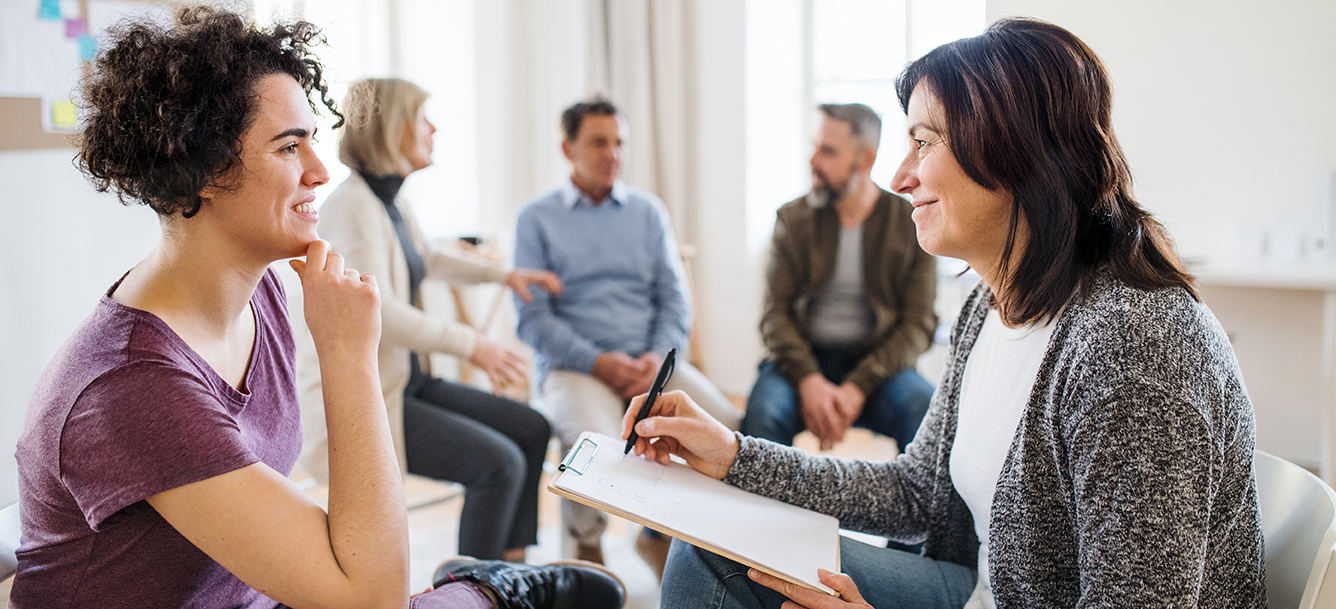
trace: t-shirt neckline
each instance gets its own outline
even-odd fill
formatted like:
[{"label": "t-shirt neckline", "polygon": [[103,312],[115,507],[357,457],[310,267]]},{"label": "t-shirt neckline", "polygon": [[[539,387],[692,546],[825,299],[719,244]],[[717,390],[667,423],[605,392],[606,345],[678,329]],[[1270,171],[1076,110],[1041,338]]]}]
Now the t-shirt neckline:
[{"label": "t-shirt neckline", "polygon": [[219,373],[172,328],[156,314],[115,301],[111,296],[133,268],[124,273],[102,296],[100,302],[114,311],[143,319],[163,330],[170,340],[182,348],[191,360],[207,371],[209,382],[219,389],[230,400],[239,406],[246,407],[253,392],[253,378],[256,360],[260,353],[261,346],[262,324],[257,311],[256,295],[254,291],[248,301],[256,329],[254,341],[243,381],[246,391],[239,390],[223,379]]}]

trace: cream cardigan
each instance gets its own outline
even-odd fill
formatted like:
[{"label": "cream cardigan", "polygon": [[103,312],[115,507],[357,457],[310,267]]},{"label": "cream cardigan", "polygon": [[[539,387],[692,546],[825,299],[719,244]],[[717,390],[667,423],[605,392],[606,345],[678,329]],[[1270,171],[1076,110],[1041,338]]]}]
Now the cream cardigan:
[{"label": "cream cardigan", "polygon": [[[407,262],[385,206],[356,171],[329,196],[319,210],[318,232],[346,261],[347,267],[375,276],[381,291],[382,336],[378,351],[379,375],[400,470],[406,471],[403,425],[403,392],[410,378],[409,351],[418,353],[425,364],[427,353],[442,352],[468,360],[478,339],[474,330],[466,325],[433,318],[409,302],[410,289]],[[298,333],[306,333],[305,340],[298,340],[298,383],[306,430],[302,466],[322,483],[328,481],[328,452],[318,360],[304,323]],[[510,271],[434,248],[420,233],[410,206],[398,199],[397,204],[427,267],[425,279],[467,284],[506,281]]]}]

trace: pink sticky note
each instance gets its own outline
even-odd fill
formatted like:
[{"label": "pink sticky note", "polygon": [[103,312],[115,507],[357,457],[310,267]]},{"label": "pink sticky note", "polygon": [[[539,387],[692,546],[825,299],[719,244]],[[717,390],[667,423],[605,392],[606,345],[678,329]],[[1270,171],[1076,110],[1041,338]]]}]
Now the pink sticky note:
[{"label": "pink sticky note", "polygon": [[65,27],[65,36],[68,38],[77,38],[86,32],[86,23],[84,18],[80,17],[76,18],[68,18],[64,19]]}]

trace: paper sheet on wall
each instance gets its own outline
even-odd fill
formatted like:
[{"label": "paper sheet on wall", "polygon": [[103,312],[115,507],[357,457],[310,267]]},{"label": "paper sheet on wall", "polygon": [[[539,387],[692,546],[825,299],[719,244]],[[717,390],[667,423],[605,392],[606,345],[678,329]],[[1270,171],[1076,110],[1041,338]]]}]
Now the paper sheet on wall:
[{"label": "paper sheet on wall", "polygon": [[[838,521],[832,517],[754,494],[703,475],[676,461],[665,466],[631,454],[623,457],[624,441],[587,431],[563,463],[563,471],[551,480],[548,487],[556,493],[628,519],[807,587],[834,594],[817,579],[817,568],[839,572],[839,543]],[[587,455],[586,439],[598,448]]]},{"label": "paper sheet on wall", "polygon": [[56,112],[68,112],[68,106],[58,106],[71,100],[80,74],[79,47],[78,39],[66,36],[68,26],[63,16],[78,18],[78,3],[64,3],[47,0],[0,0],[0,97],[38,97],[43,99],[42,123],[47,131],[67,131],[69,128],[58,128],[53,119],[68,116]]},{"label": "paper sheet on wall", "polygon": [[0,0],[0,97],[37,97],[42,99],[41,121],[44,130],[54,132],[71,132],[77,125],[77,88],[82,72],[82,63],[93,59],[108,27],[127,17],[150,16],[157,21],[170,18],[170,8],[156,4],[107,0],[88,0],[86,16],[76,0]]}]

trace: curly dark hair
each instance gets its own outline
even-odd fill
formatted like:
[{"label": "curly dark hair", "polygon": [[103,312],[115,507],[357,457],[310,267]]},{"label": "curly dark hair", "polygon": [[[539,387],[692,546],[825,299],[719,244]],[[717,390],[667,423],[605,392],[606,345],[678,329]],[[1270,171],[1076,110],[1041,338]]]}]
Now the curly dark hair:
[{"label": "curly dark hair", "polygon": [[303,21],[277,25],[265,32],[235,13],[198,5],[177,10],[174,27],[164,28],[150,22],[131,22],[114,29],[114,40],[99,56],[83,84],[84,123],[79,141],[78,165],[100,192],[115,191],[124,205],[144,203],[163,216],[194,217],[202,203],[199,193],[240,163],[240,138],[254,121],[257,80],[272,74],[289,74],[306,92],[313,111],[320,111],[310,93],[318,91],[320,102],[343,123],[343,117],[328,94],[322,68],[310,48],[326,42],[316,25]]}]

